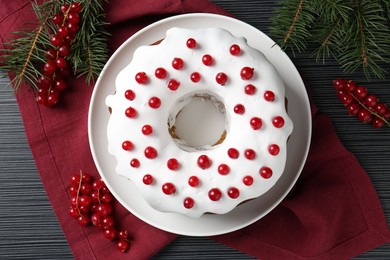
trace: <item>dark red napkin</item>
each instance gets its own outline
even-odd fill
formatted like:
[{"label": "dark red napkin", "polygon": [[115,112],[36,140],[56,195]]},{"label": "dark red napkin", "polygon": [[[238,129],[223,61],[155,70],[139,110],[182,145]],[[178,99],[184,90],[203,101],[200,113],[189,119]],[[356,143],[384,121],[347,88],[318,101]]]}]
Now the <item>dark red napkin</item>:
[{"label": "dark red napkin", "polygon": [[[211,238],[217,241],[259,258],[266,259],[339,259],[349,258],[376,247],[390,240],[390,235],[381,206],[370,180],[353,155],[344,149],[338,139],[328,118],[318,113],[313,108],[313,137],[310,153],[304,170],[294,190],[281,204],[265,217],[248,227],[236,232]],[[97,177],[97,173],[89,148],[87,132],[88,108],[93,86],[87,86],[83,79],[71,79],[72,88],[62,98],[62,103],[53,109],[37,105],[34,96],[34,92],[26,88],[17,95],[17,99],[28,139],[38,169],[48,196],[74,254],[77,259],[101,259],[112,258],[145,259],[155,254],[177,236],[152,227],[138,219],[128,212],[118,203],[115,208],[119,222],[130,231],[132,239],[131,248],[127,254],[119,253],[112,244],[102,237],[102,232],[92,227],[81,227],[68,216],[69,197],[67,193],[71,177],[81,169]],[[109,44],[112,52],[131,35],[148,24],[165,17],[177,14],[195,12],[206,12],[231,15],[224,10],[205,0],[200,1],[182,0],[137,0],[131,1],[111,0],[106,8],[107,18],[111,25],[108,30],[112,33]],[[11,36],[11,32],[22,29],[25,22],[35,20],[29,0],[2,1],[0,12],[0,36],[3,43]]]}]

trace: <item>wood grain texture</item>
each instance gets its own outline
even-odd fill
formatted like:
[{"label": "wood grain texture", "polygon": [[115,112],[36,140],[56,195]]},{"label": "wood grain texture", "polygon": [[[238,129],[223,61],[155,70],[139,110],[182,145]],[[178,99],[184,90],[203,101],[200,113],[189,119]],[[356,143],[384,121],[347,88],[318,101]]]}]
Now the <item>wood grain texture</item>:
[{"label": "wood grain texture", "polygon": [[[7,86],[8,78],[0,79],[0,255],[0,259],[73,259],[73,256],[51,207],[44,190],[26,139],[22,122],[12,89]],[[359,161],[370,177],[377,191],[389,224],[390,222],[390,128],[377,129],[361,124],[354,118],[347,117],[345,109],[338,100],[331,85],[334,78],[341,76],[342,72],[335,63],[316,64],[310,54],[299,54],[295,57],[289,54],[302,76],[305,82],[311,89],[313,99],[320,111],[329,115],[332,119],[337,132],[342,142],[346,148],[355,154]],[[157,254],[153,259],[252,259],[251,257],[223,245],[218,244],[206,238],[181,236]],[[232,13],[238,18],[254,26],[264,32],[268,33],[272,11],[275,7],[275,1],[265,0],[261,1],[253,0],[213,0],[213,2],[223,7]],[[375,80],[369,83],[364,78],[362,74],[357,74],[352,77],[361,84],[369,85],[370,92],[377,94],[383,102],[390,104],[390,80]],[[390,243],[359,256],[355,259],[390,259]],[[390,65],[386,69],[390,72]]]}]

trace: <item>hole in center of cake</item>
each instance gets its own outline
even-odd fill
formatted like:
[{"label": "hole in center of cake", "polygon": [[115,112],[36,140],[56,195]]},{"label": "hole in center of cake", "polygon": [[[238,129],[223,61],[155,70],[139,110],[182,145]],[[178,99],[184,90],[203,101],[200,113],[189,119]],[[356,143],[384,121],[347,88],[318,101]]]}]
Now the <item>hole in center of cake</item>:
[{"label": "hole in center of cake", "polygon": [[226,137],[227,120],[226,117],[226,110],[224,105],[220,98],[213,94],[209,93],[200,93],[191,93],[179,99],[172,108],[168,120],[168,131],[178,147],[186,151],[201,150],[208,150],[217,146],[223,142]]}]

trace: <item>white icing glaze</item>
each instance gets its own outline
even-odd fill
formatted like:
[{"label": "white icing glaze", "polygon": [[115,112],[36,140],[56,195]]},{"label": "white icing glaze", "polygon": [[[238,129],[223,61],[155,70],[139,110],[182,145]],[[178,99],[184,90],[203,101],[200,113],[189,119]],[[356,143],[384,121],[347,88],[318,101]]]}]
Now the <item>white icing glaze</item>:
[{"label": "white icing glaze", "polygon": [[[262,195],[272,187],[283,173],[286,160],[287,140],[294,126],[285,109],[285,93],[284,84],[276,71],[262,53],[248,46],[244,38],[236,38],[227,31],[219,28],[210,28],[194,30],[172,28],[167,31],[166,38],[158,45],[140,47],[135,51],[132,62],[120,72],[116,79],[116,93],[107,97],[106,104],[113,109],[107,128],[108,150],[117,160],[116,172],[134,182],[148,203],[154,208],[160,211],[181,213],[192,217],[198,217],[207,212],[221,214],[229,212],[242,202]],[[210,93],[219,98],[226,108],[227,134],[223,143],[206,150],[198,150],[184,151],[177,146],[168,131],[167,121],[179,99],[185,96],[191,96],[191,93]],[[198,156],[206,154],[213,161],[210,167],[203,170],[197,164]],[[240,75],[241,69],[247,66],[254,69],[254,76],[249,80],[243,80]],[[154,160],[145,157],[144,150],[148,145],[157,149],[158,155]],[[210,200],[208,193],[211,188],[219,188],[223,196],[217,201]],[[162,185],[169,182],[176,186],[176,193],[169,195],[162,192]],[[249,123],[252,117],[261,117],[263,125],[259,130],[254,130]],[[135,75],[139,72],[145,72],[150,80],[145,84],[136,83]],[[272,168],[272,178],[265,179],[259,173],[259,169],[264,166]],[[227,83],[223,86],[217,83],[215,78],[218,72],[224,72],[228,77]],[[183,59],[185,66],[179,70],[174,69],[171,64],[175,56]],[[181,166],[175,171],[168,169],[167,161],[171,158],[176,158]],[[162,105],[155,110],[147,104],[151,97],[159,97]],[[286,124],[280,128],[273,127],[272,121],[275,116],[282,116]],[[229,49],[232,44],[238,44],[242,48],[239,56],[230,55]],[[155,75],[155,71],[159,66],[167,70],[167,77],[159,80]],[[228,196],[227,190],[235,186],[240,192],[240,197],[233,199]],[[171,78],[180,82],[179,88],[174,91],[167,88],[167,83]],[[210,66],[206,66],[201,62],[204,54],[210,54],[215,62]],[[134,118],[127,118],[124,111],[130,106],[136,109],[138,115]],[[245,158],[244,151],[249,148],[256,151],[256,158],[252,161]],[[244,89],[247,84],[253,84],[258,89],[254,95],[245,94]],[[275,92],[275,100],[271,102],[265,100],[263,96],[266,89]],[[226,175],[218,174],[218,166],[224,163],[230,167],[230,172]],[[192,188],[188,183],[189,177],[195,175],[200,179],[200,185]],[[275,156],[269,153],[268,148],[270,144],[277,144],[281,151]],[[235,148],[241,153],[237,159],[230,158],[227,153],[229,148]],[[236,104],[244,104],[246,111],[241,115],[232,112]],[[153,126],[153,133],[147,136],[141,133],[141,129],[146,124]],[[183,202],[188,196],[196,201],[193,207],[188,209],[183,206]],[[132,151],[122,150],[122,144],[127,139],[135,145]],[[201,80],[195,84],[189,79],[192,72],[200,72]],[[133,101],[125,99],[125,93],[129,88],[137,94]],[[250,187],[243,184],[243,176],[252,175],[254,182]],[[145,185],[142,178],[146,174],[152,175],[155,181],[150,185]],[[185,44],[190,37],[197,41],[197,47],[191,50]],[[136,157],[141,165],[137,168],[130,167],[130,161]]]}]

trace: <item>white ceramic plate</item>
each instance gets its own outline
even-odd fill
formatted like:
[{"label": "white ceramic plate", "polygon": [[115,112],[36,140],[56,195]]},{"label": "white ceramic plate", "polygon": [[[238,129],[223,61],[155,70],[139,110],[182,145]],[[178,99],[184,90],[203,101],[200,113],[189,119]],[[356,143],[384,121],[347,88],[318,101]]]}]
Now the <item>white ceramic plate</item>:
[{"label": "white ceramic plate", "polygon": [[[311,137],[311,116],[308,98],[303,82],[297,70],[286,54],[269,38],[259,30],[245,23],[235,19],[223,16],[211,14],[185,14],[162,20],[144,28],[131,37],[114,53],[105,66],[96,84],[91,100],[89,113],[88,130],[91,151],[98,171],[113,194],[132,214],[151,225],[166,231],[178,234],[196,236],[211,236],[231,232],[249,225],[260,219],[278,205],[291,189],[301,172],[307,156]],[[288,112],[294,123],[294,130],[289,140],[286,170],[273,188],[264,195],[239,206],[229,213],[222,215],[207,214],[195,219],[173,213],[163,213],[152,209],[142,197],[132,182],[115,174],[116,160],[107,152],[107,144],[106,129],[110,115],[105,104],[106,96],[115,92],[115,79],[118,73],[131,61],[134,50],[141,45],[147,45],[165,37],[166,30],[172,27],[179,27],[197,29],[211,26],[223,28],[228,30],[236,36],[244,36],[248,41],[249,45],[263,52],[279,72],[286,85],[286,93],[288,100]]]}]

